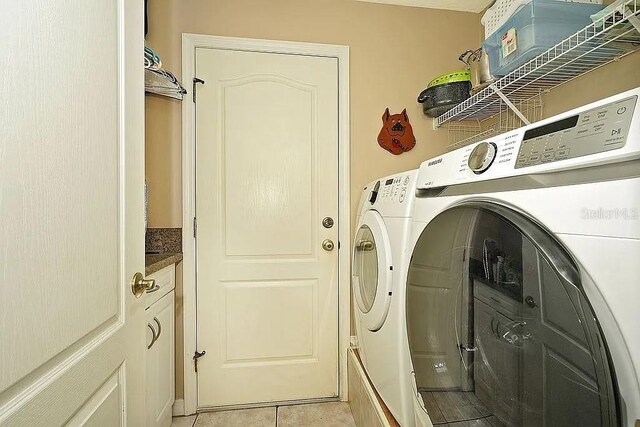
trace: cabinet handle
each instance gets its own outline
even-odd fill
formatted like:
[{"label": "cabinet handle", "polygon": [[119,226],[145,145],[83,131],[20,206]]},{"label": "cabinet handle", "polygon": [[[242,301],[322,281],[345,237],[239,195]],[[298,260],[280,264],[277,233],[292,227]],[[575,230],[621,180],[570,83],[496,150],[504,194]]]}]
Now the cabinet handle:
[{"label": "cabinet handle", "polygon": [[154,321],[158,327],[158,331],[157,333],[156,340],[160,337],[162,330],[161,324],[157,318],[158,317],[154,317]]},{"label": "cabinet handle", "polygon": [[153,327],[149,322],[147,325],[150,330],[151,330],[152,334],[152,339],[151,343],[147,346],[147,349],[150,349],[153,345],[157,339],[159,335],[160,334],[156,335],[156,332]]}]

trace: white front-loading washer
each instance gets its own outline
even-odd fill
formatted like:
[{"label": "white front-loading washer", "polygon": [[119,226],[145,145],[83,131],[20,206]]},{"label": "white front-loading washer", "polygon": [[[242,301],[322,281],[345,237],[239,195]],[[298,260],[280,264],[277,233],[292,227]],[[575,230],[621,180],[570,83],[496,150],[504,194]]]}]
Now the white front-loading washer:
[{"label": "white front-loading washer", "polygon": [[414,418],[410,384],[402,373],[410,369],[406,333],[406,324],[404,316],[405,298],[404,294],[408,261],[408,237],[410,231],[417,169],[382,178],[367,185],[363,191],[359,207],[359,218],[354,241],[352,264],[352,285],[355,302],[354,311],[360,357],[373,386],[397,421],[403,426],[412,426]]},{"label": "white front-loading washer", "polygon": [[[417,425],[492,417],[500,423],[511,426],[638,426],[640,415],[640,110],[638,88],[424,162],[420,168],[410,244],[412,256],[408,269],[406,303],[407,329],[412,369],[404,375],[411,375]],[[468,410],[462,416],[444,407],[455,399]]]}]

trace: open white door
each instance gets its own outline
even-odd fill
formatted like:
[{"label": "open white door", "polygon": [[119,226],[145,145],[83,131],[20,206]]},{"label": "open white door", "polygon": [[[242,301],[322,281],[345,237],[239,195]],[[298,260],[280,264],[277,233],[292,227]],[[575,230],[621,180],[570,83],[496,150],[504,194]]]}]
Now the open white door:
[{"label": "open white door", "polygon": [[0,323],[0,425],[23,426],[92,425],[105,426],[144,426],[144,370],[145,344],[144,298],[134,298],[130,283],[134,273],[144,269],[143,185],[144,175],[143,24],[142,1],[82,0],[5,2],[0,18],[0,45],[2,93],[0,100]]}]

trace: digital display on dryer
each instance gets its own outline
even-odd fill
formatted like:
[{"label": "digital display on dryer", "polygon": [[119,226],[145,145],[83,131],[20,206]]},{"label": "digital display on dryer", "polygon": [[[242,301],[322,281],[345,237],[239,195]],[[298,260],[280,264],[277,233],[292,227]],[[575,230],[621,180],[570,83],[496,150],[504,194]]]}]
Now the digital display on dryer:
[{"label": "digital display on dryer", "polygon": [[392,179],[387,179],[385,183],[385,185],[389,185],[393,183],[394,180],[391,178]]}]

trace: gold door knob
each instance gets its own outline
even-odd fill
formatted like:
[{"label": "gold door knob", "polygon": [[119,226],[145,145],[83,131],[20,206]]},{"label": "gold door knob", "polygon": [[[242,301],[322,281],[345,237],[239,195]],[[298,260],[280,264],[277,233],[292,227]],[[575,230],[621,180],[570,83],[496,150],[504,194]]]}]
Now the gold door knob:
[{"label": "gold door knob", "polygon": [[157,290],[155,284],[155,279],[145,279],[143,275],[138,271],[133,277],[131,285],[132,292],[136,298],[140,298],[146,291],[152,291]]},{"label": "gold door knob", "polygon": [[329,239],[325,239],[322,243],[322,248],[326,251],[332,251],[334,248],[334,243],[333,241]]}]

